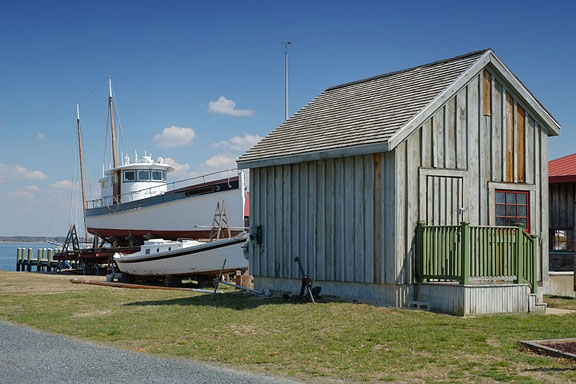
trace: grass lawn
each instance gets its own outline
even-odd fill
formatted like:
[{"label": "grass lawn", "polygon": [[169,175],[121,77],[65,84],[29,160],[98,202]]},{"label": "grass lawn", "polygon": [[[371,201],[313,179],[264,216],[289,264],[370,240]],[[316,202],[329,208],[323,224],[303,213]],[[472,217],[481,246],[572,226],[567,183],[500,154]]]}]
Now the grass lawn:
[{"label": "grass lawn", "polygon": [[[473,383],[507,382],[538,383],[544,382],[559,383],[576,381],[576,362],[537,355],[520,349],[518,340],[530,339],[576,338],[576,315],[500,315],[463,318],[427,312],[388,308],[345,302],[329,301],[315,305],[286,303],[280,298],[262,298],[250,294],[228,291],[212,300],[212,295],[179,291],[137,290],[71,284],[68,276],[7,272],[0,272],[0,319],[82,339],[167,357],[177,357],[225,364],[242,369],[275,374],[313,382],[340,380],[348,382],[395,382],[418,383],[432,382]],[[552,298],[554,307],[576,308],[576,300]]]}]

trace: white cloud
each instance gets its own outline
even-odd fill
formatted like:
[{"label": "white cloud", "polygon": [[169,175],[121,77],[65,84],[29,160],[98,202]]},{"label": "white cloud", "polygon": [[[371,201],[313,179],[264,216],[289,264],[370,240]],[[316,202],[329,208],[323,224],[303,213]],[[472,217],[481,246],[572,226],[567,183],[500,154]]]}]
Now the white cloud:
[{"label": "white cloud", "polygon": [[[171,158],[165,158],[165,163],[171,165],[176,168],[174,171],[169,173],[169,182],[175,182],[188,179],[192,179],[209,174],[214,172],[223,171],[236,168],[236,160],[238,156],[234,154],[219,154],[210,158],[194,167],[192,167],[187,163],[179,163]],[[180,187],[180,185],[176,185],[175,187]]]},{"label": "white cloud", "polygon": [[42,189],[38,186],[34,185],[29,185],[21,188],[26,191],[33,192],[39,191]]},{"label": "white cloud", "polygon": [[174,186],[176,188],[216,179],[223,177],[222,174],[206,176],[212,173],[236,168],[235,159],[236,161],[237,156],[225,154],[221,154],[212,157],[205,161],[193,167],[192,167],[187,163],[182,164],[171,158],[165,158],[165,163],[174,166],[175,170],[169,173],[169,182],[177,182]]},{"label": "white cloud", "polygon": [[6,195],[7,197],[12,198],[19,200],[33,200],[35,196],[34,197],[34,192],[37,192],[41,190],[41,188],[37,186],[33,185],[28,185],[28,186],[17,188],[15,191],[11,192],[7,192]]},{"label": "white cloud", "polygon": [[191,144],[195,137],[195,132],[192,128],[188,128],[173,126],[169,126],[171,127],[164,128],[161,134],[156,134],[154,137],[155,144],[159,147],[164,148],[174,148],[179,147],[186,146]]},{"label": "white cloud", "polygon": [[29,180],[43,180],[47,179],[47,177],[43,172],[39,171],[33,171],[21,166],[16,165],[14,168],[17,177]]},{"label": "white cloud", "polygon": [[51,184],[50,187],[54,189],[60,190],[64,190],[64,191],[72,189],[73,185],[72,181],[68,180],[61,180]]},{"label": "white cloud", "polygon": [[25,200],[33,200],[34,196],[32,192],[21,190],[16,190],[18,191],[11,192],[7,192],[6,195],[9,199],[10,198],[20,201]]},{"label": "white cloud", "polygon": [[247,150],[253,146],[257,143],[263,138],[257,135],[244,134],[244,137],[237,136],[230,138],[232,139],[222,141],[218,143],[214,143],[213,146],[215,148],[223,148],[230,149],[236,151],[243,151]]},{"label": "white cloud", "polygon": [[219,154],[210,158],[204,162],[200,164],[200,169],[208,169],[212,171],[217,170],[222,170],[227,169],[236,168],[236,162],[237,156],[229,154]]},{"label": "white cloud", "polygon": [[22,179],[29,180],[44,180],[48,178],[43,172],[39,171],[30,170],[24,167],[18,165],[4,164],[0,163],[0,183],[10,180]]},{"label": "white cloud", "polygon": [[37,138],[41,140],[45,138],[46,137],[44,133],[42,132],[38,132],[36,135]]},{"label": "white cloud", "polygon": [[225,97],[221,95],[217,101],[210,101],[208,105],[209,112],[217,114],[224,114],[234,116],[252,116],[254,113],[254,111],[247,109],[236,109],[236,102]]},{"label": "white cloud", "polygon": [[172,158],[164,158],[164,162],[174,167],[176,169],[169,173],[170,180],[175,181],[187,178],[192,177],[191,172],[191,168],[189,164],[185,163],[179,163]]}]

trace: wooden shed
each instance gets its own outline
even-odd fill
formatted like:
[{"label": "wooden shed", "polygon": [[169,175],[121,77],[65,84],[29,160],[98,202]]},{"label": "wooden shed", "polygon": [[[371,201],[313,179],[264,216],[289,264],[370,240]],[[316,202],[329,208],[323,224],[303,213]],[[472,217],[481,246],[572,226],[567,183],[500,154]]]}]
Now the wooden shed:
[{"label": "wooden shed", "polygon": [[575,296],[574,270],[576,215],[576,154],[573,154],[549,161],[549,191],[550,197],[549,201],[550,207],[549,213],[550,217],[549,248],[550,261],[549,266],[549,282],[546,292],[551,294],[565,296]]},{"label": "wooden shed", "polygon": [[[238,167],[250,170],[251,242],[249,252],[250,269],[257,287],[296,292],[300,286],[299,273],[294,259],[299,256],[308,275],[327,294],[396,306],[423,307],[457,314],[528,311],[536,309],[535,294],[538,286],[548,275],[548,190],[547,159],[548,135],[559,135],[560,125],[500,59],[489,49],[329,88],[292,116],[239,158]],[[525,231],[519,230],[517,223],[524,224]]]}]

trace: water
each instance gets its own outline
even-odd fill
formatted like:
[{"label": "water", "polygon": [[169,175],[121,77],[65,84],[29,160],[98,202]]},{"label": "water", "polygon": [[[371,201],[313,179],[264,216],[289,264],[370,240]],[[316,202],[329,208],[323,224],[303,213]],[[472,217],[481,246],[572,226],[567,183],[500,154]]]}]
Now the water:
[{"label": "water", "polygon": [[17,251],[18,248],[33,248],[33,257],[36,257],[37,253],[37,249],[42,248],[56,248],[56,246],[52,244],[43,242],[39,243],[25,243],[0,243],[0,270],[5,271],[16,271]]}]

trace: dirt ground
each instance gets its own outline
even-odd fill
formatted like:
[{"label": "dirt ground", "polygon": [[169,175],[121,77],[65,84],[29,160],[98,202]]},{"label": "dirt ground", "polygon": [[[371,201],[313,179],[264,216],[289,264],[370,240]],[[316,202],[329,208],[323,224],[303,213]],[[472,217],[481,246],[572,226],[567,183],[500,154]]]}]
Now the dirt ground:
[{"label": "dirt ground", "polygon": [[556,349],[563,352],[574,354],[576,354],[576,343],[575,341],[567,342],[562,342],[558,341],[560,342],[553,342],[544,344],[548,347]]}]

